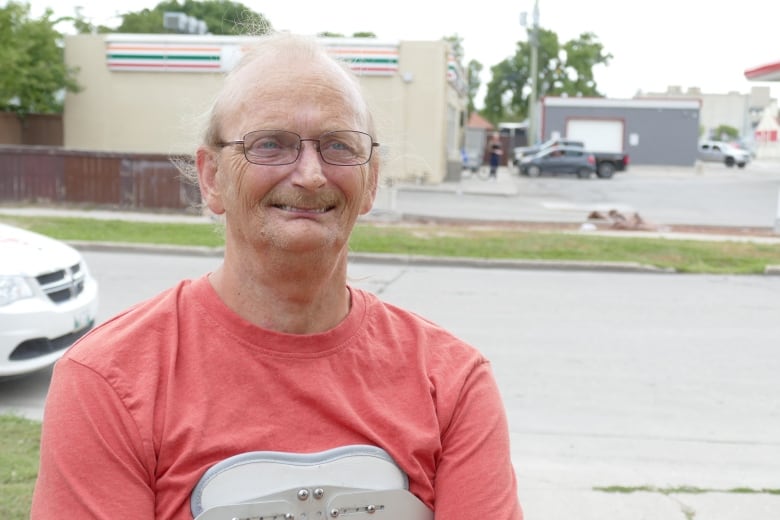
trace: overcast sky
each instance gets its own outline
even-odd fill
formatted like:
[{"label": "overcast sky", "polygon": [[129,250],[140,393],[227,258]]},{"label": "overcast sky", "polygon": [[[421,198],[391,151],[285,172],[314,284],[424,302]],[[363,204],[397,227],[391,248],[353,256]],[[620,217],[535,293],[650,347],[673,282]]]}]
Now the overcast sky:
[{"label": "overcast sky", "polygon": [[[585,32],[593,32],[613,57],[609,66],[596,69],[595,74],[600,91],[612,98],[630,98],[637,92],[663,92],[670,84],[686,88],[697,86],[707,93],[748,92],[752,86],[771,86],[773,97],[780,97],[780,82],[749,82],[744,77],[744,70],[780,61],[780,46],[777,42],[780,0],[742,0],[738,2],[686,0],[656,0],[647,2],[626,0],[539,0],[540,27],[556,32],[563,43]],[[432,40],[457,33],[462,37],[466,60],[475,59],[484,65],[483,83],[489,81],[489,68],[514,53],[516,42],[526,38],[526,32],[520,23],[520,13],[533,11],[533,0],[485,0],[481,1],[423,0],[332,0],[328,1],[290,0],[246,0],[240,3],[266,16],[275,29],[310,34],[326,31],[348,34],[370,30],[383,40]],[[156,7],[158,0],[31,0],[32,14],[38,17],[48,5],[61,15],[73,15],[75,6],[82,6],[82,15],[95,23],[113,26],[119,24],[118,13]]]}]

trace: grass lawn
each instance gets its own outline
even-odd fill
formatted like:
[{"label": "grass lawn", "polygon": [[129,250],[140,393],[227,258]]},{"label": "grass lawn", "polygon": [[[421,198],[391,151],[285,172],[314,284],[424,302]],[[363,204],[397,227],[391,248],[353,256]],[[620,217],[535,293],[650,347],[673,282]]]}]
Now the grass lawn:
[{"label": "grass lawn", "polygon": [[[748,242],[683,240],[651,237],[606,236],[583,233],[568,233],[557,231],[528,231],[509,226],[501,227],[441,224],[388,224],[358,223],[349,242],[353,252],[497,259],[564,260],[610,262],[633,262],[684,273],[755,274],[763,273],[767,265],[780,265],[780,245]],[[64,217],[21,217],[0,215],[1,221],[64,240],[140,243],[146,244],[211,247],[220,247],[224,242],[219,228],[211,224],[133,222],[118,220],[104,220]]]},{"label": "grass lawn", "polygon": [[38,468],[40,433],[40,422],[9,415],[0,415],[0,517],[4,520],[20,520],[29,518],[31,499]]}]

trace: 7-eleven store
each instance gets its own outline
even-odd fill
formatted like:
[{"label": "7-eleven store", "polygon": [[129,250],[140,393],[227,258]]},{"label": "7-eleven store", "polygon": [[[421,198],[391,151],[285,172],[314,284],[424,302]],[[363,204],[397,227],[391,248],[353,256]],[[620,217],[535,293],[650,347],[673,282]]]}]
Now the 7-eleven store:
[{"label": "7-eleven store", "polygon": [[[197,145],[209,105],[221,86],[224,73],[230,70],[240,57],[242,46],[252,39],[247,37],[220,36],[109,34],[105,35],[72,35],[65,38],[65,57],[67,66],[78,68],[77,82],[83,87],[80,93],[66,95],[64,115],[64,144],[66,148],[117,152],[166,154],[177,156],[191,153]],[[459,176],[461,171],[460,146],[466,107],[466,89],[460,67],[451,60],[448,45],[445,41],[381,41],[373,39],[327,39],[321,40],[335,55],[346,60],[358,75],[376,120],[383,159],[383,177],[385,181],[406,180],[434,183]]]}]

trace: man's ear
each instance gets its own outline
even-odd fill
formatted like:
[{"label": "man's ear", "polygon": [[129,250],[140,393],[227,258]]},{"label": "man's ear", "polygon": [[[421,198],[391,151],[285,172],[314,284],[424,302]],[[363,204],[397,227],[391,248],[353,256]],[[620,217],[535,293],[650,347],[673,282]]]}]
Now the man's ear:
[{"label": "man's ear", "polygon": [[214,151],[201,145],[196,152],[196,164],[201,195],[202,200],[205,206],[212,212],[218,215],[224,213],[225,209],[222,200],[217,177],[218,173],[218,162]]},{"label": "man's ear", "polygon": [[379,170],[379,161],[373,160],[369,164],[369,170],[366,176],[366,184],[362,203],[360,211],[360,214],[367,214],[373,206],[376,196],[378,188]]}]

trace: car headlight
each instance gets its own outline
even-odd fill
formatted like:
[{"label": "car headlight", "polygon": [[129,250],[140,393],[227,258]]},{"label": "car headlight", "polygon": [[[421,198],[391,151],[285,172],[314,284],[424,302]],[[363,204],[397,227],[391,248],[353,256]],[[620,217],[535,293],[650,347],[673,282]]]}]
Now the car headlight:
[{"label": "car headlight", "polygon": [[24,277],[18,276],[0,276],[0,306],[5,306],[19,300],[33,297],[34,293],[32,288]]}]

